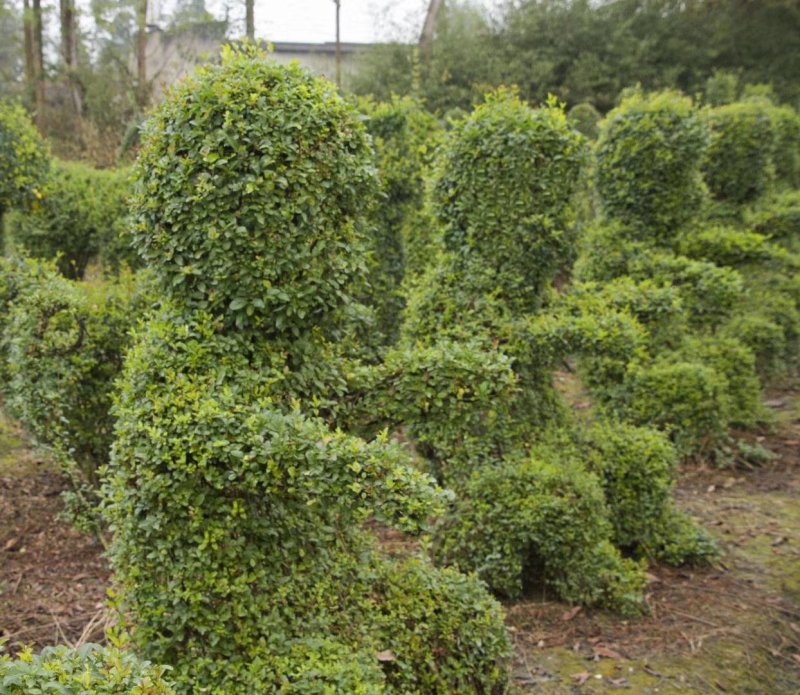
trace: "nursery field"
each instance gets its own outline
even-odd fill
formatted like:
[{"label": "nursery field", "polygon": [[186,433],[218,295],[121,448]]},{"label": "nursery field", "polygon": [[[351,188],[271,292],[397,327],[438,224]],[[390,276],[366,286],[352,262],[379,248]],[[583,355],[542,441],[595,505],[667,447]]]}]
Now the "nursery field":
[{"label": "nursery field", "polygon": [[800,114],[761,85],[729,90],[725,103],[672,91],[625,90],[609,114],[549,100],[528,105],[513,87],[493,90],[469,112],[443,118],[411,98],[355,99],[295,65],[278,65],[256,46],[234,46],[175,86],[142,126],[137,161],[130,169],[107,170],[56,160],[21,106],[0,102],[0,209],[5,253],[0,259],[0,691],[17,695],[50,690],[94,695],[404,694],[606,691],[784,693],[800,688],[800,399]]},{"label": "nursery field", "polygon": [[[646,618],[623,619],[603,611],[584,609],[539,596],[529,596],[506,607],[514,646],[512,687],[520,692],[565,693],[600,693],[624,690],[645,693],[792,693],[800,689],[800,404],[800,392],[790,391],[769,398],[780,422],[776,432],[764,438],[765,446],[776,453],[774,461],[757,469],[716,469],[702,467],[684,471],[676,495],[680,504],[713,530],[725,553],[713,568],[689,571],[661,566],[652,568],[647,598],[650,613]],[[93,538],[76,532],[57,516],[61,505],[57,496],[65,484],[50,463],[33,452],[14,423],[3,417],[0,444],[0,542],[4,555],[0,570],[0,623],[4,638],[38,648],[61,643],[77,645],[100,638],[109,614],[105,604],[109,573],[101,548]],[[403,543],[386,543],[388,553],[403,553]]]}]

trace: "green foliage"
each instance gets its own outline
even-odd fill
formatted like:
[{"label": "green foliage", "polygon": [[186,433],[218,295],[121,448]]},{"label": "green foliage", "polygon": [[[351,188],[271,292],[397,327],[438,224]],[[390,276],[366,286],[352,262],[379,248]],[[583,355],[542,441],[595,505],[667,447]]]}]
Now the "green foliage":
[{"label": "green foliage", "polygon": [[583,138],[569,127],[562,110],[553,102],[546,108],[532,110],[511,93],[501,91],[492,95],[467,118],[456,125],[445,148],[433,194],[435,212],[444,225],[444,245],[450,252],[467,261],[475,259],[490,267],[495,275],[494,286],[479,288],[485,292],[498,288],[506,301],[523,309],[537,308],[544,289],[567,258],[574,245],[568,207],[585,154]]},{"label": "green foliage", "polygon": [[706,80],[704,89],[706,102],[713,107],[723,106],[736,101],[739,88],[739,78],[737,74],[720,70],[715,70],[713,74]]},{"label": "green foliage", "polygon": [[221,65],[202,68],[174,89],[169,99],[145,123],[133,205],[135,215],[134,240],[145,261],[156,269],[164,289],[194,310],[198,308],[225,315],[225,324],[275,335],[298,335],[305,328],[329,316],[344,301],[346,284],[363,271],[364,222],[376,184],[367,134],[350,106],[338,97],[332,86],[305,73],[299,66],[285,68],[247,53],[228,50]]},{"label": "green foliage", "polygon": [[686,231],[678,240],[676,245],[680,252],[687,257],[709,261],[721,266],[740,267],[747,264],[768,262],[781,256],[779,250],[770,245],[767,237],[760,233],[719,225],[712,225]]},{"label": "green foliage", "polygon": [[775,134],[771,114],[774,108],[768,101],[754,100],[721,106],[708,111],[707,118],[711,134],[711,139],[704,166],[705,179],[713,196],[717,199],[737,204],[745,204],[761,196],[772,182],[774,172],[771,159],[775,146]]},{"label": "green foliage", "polygon": [[746,223],[753,231],[761,234],[790,250],[796,253],[800,252],[800,192],[793,191],[782,194],[760,204],[746,216]]},{"label": "green foliage", "polygon": [[[482,582],[448,568],[432,571],[427,563],[413,559],[398,565],[385,565],[378,582],[382,605],[380,645],[388,648],[399,658],[383,663],[389,692],[433,693],[441,695],[457,692],[493,693],[506,691],[507,677],[503,661],[511,655],[511,647],[503,622],[502,612],[498,604],[487,596]],[[421,639],[421,630],[425,631],[425,638]]]},{"label": "green foliage", "polygon": [[605,214],[611,220],[618,220],[634,228],[640,241],[669,242],[676,229],[689,220],[699,209],[703,193],[699,166],[708,140],[705,126],[694,110],[691,100],[672,91],[647,96],[637,91],[627,96],[617,108],[610,112],[601,126],[601,132],[597,147],[597,184]]},{"label": "green foliage", "polygon": [[129,191],[128,177],[124,170],[98,170],[81,163],[55,162],[38,200],[29,212],[17,213],[10,218],[8,231],[16,244],[33,257],[57,260],[58,269],[66,278],[81,279],[89,262],[102,254],[110,266],[118,266],[121,260],[133,261],[132,254],[118,237],[122,231],[127,210],[126,201]]},{"label": "green foliage", "polygon": [[518,387],[511,359],[501,352],[484,349],[474,344],[442,340],[431,346],[413,350],[395,349],[388,352],[383,364],[352,376],[362,382],[356,390],[365,394],[350,417],[356,423],[390,427],[405,426],[414,439],[415,447],[425,457],[437,479],[452,485],[468,476],[474,469],[493,460],[510,443],[508,439],[508,407],[512,403]]},{"label": "green foliage", "polygon": [[3,333],[8,356],[8,378],[4,390],[9,410],[43,446],[48,447],[71,481],[73,489],[69,497],[77,522],[91,524],[91,509],[97,497],[98,468],[107,462],[113,435],[113,418],[110,412],[113,390],[129,340],[129,332],[151,299],[141,282],[138,289],[130,276],[110,283],[82,284],[69,281],[56,274],[49,274],[30,286],[16,301]]},{"label": "green foliage", "polygon": [[49,165],[49,150],[22,107],[5,101],[0,101],[0,218],[10,208],[25,208],[37,199]]},{"label": "green foliage", "polygon": [[460,569],[474,571],[496,591],[510,597],[520,597],[526,585],[547,584],[564,600],[608,607],[628,614],[640,609],[640,593],[645,580],[635,564],[622,558],[610,542],[611,529],[603,491],[597,478],[571,460],[548,461],[534,457],[528,460],[484,468],[471,477],[451,513],[444,519],[437,554],[443,561],[457,565]]},{"label": "green foliage", "polygon": [[777,180],[782,183],[793,188],[800,188],[800,114],[789,105],[772,108],[773,128],[775,132],[775,148],[773,154],[773,161]]},{"label": "green foliage", "polygon": [[61,646],[44,648],[41,653],[35,655],[29,650],[22,651],[16,660],[0,654],[0,690],[8,695],[32,695],[36,693],[59,693],[63,695],[172,695],[174,691],[168,681],[167,669],[140,660],[132,654],[113,647],[104,647],[94,644],[86,644],[74,650]]},{"label": "green foliage", "polygon": [[403,228],[414,223],[423,206],[425,179],[440,135],[438,121],[410,98],[393,98],[389,103],[375,103],[369,100],[362,100],[359,105],[366,116],[366,127],[373,140],[381,185],[382,200],[373,212],[374,230],[371,237],[370,302],[377,308],[377,327],[391,344],[397,338],[403,301],[400,287],[405,273],[406,251],[404,247]]},{"label": "green foliage", "polygon": [[[51,263],[13,257],[0,257],[0,336],[4,335],[8,325],[13,307],[17,299],[48,279],[52,278],[57,272]],[[3,383],[7,383],[8,377],[8,367],[7,342],[0,338],[0,374]]]},{"label": "green foliage", "polygon": [[649,428],[637,427],[622,423],[603,421],[581,434],[583,453],[588,469],[597,475],[604,490],[614,534],[614,544],[629,551],[676,565],[704,563],[718,554],[716,546],[707,534],[695,526],[674,507],[671,496],[677,458],[675,450],[664,435]]},{"label": "green foliage", "polygon": [[159,277],[166,299],[140,331],[127,357],[116,407],[116,439],[105,489],[105,514],[114,533],[110,556],[124,605],[134,618],[133,640],[144,655],[173,666],[177,692],[455,692],[469,684],[487,692],[505,687],[508,646],[499,607],[477,581],[438,571],[422,560],[402,568],[380,557],[364,524],[369,519],[414,535],[425,530],[428,518],[440,512],[448,496],[414,466],[408,453],[384,434],[369,442],[328,425],[345,422],[350,401],[358,398],[349,385],[366,369],[343,358],[359,351],[354,341],[366,319],[349,294],[360,287],[366,267],[362,229],[375,185],[367,136],[354,111],[325,83],[300,71],[272,64],[254,48],[224,52],[222,65],[203,69],[167,99],[146,127],[144,154],[139,163],[136,243]]},{"label": "green foliage", "polygon": [[590,140],[596,140],[599,134],[599,129],[598,124],[602,120],[602,116],[592,104],[588,102],[581,102],[572,107],[567,113],[567,119],[570,125],[583,135]]},{"label": "green foliage", "polygon": [[726,438],[729,412],[728,385],[725,377],[709,366],[693,361],[676,361],[669,356],[665,356],[648,365],[631,364],[625,386],[627,401],[622,408],[622,414],[633,424],[656,427],[669,433],[680,455],[685,456],[697,456],[705,454],[713,454]]}]

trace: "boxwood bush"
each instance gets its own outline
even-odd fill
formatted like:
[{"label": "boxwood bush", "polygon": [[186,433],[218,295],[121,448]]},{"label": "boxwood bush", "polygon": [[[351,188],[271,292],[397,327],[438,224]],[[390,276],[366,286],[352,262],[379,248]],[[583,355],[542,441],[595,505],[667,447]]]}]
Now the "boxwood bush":
[{"label": "boxwood bush", "polygon": [[105,513],[114,533],[110,556],[126,610],[133,616],[133,641],[146,657],[171,665],[177,692],[407,692],[502,691],[507,681],[508,642],[500,608],[476,579],[435,569],[424,559],[402,567],[379,556],[362,524],[370,519],[418,534],[447,498],[428,476],[413,468],[409,454],[384,436],[368,442],[323,421],[346,396],[347,365],[327,339],[366,274],[365,219],[376,184],[367,134],[355,111],[328,84],[292,67],[276,65],[253,47],[224,51],[222,64],[203,68],[176,88],[145,127],[134,202],[136,246],[157,272],[165,303],[140,331],[127,359],[116,407],[116,439],[105,490]]},{"label": "boxwood bush", "polygon": [[708,143],[708,134],[705,124],[694,109],[691,100],[675,92],[668,92],[646,95],[637,91],[627,96],[617,108],[610,112],[600,126],[601,131],[597,146],[597,184],[605,217],[634,227],[642,241],[668,242],[674,232],[696,214],[700,207],[704,193],[700,170],[701,159]]},{"label": "boxwood bush", "polygon": [[138,659],[132,653],[123,651],[115,647],[105,647],[95,644],[86,644],[74,650],[62,646],[45,648],[38,655],[29,650],[22,651],[15,660],[0,654],[0,689],[8,695],[31,695],[35,693],[58,693],[64,695],[173,695],[174,691],[168,682],[168,669]]},{"label": "boxwood bush", "polygon": [[112,404],[115,379],[120,371],[130,332],[151,301],[151,296],[144,278],[137,283],[130,274],[112,282],[78,283],[67,280],[58,274],[49,274],[32,283],[17,297],[5,327],[3,339],[7,355],[8,380],[3,387],[7,406],[39,443],[50,450],[72,483],[72,492],[67,495],[76,522],[93,524],[92,508],[96,502],[99,468],[108,462],[113,434]]},{"label": "boxwood bush", "polygon": [[27,208],[38,199],[49,165],[49,150],[25,111],[21,106],[0,100],[0,221],[7,210],[14,208]]},{"label": "boxwood bush", "polygon": [[127,209],[126,202],[129,192],[128,176],[126,171],[99,170],[81,163],[56,161],[53,165],[49,175],[41,190],[40,199],[30,212],[19,212],[8,220],[8,231],[16,246],[37,258],[56,259],[59,270],[66,278],[81,279],[89,262],[102,254],[111,265],[118,266],[121,259],[133,260],[119,236],[123,229]]},{"label": "boxwood bush", "polygon": [[708,111],[707,118],[711,134],[711,140],[704,165],[704,175],[713,197],[739,205],[751,202],[766,192],[774,177],[772,157],[775,146],[775,131],[772,118],[773,105],[767,100],[750,100],[721,106]]}]

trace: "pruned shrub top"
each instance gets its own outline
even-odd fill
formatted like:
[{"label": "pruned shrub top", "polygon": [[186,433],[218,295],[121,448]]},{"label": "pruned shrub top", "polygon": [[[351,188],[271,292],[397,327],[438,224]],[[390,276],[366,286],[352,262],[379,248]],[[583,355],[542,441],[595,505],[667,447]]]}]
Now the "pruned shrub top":
[{"label": "pruned shrub top", "polygon": [[567,206],[575,187],[585,152],[583,137],[569,127],[562,109],[553,106],[534,110],[509,93],[501,91],[492,95],[468,117],[458,124],[445,149],[434,191],[434,207],[444,226],[444,240],[446,249],[499,269],[519,290],[520,280],[526,286],[523,291],[537,294],[550,279],[574,241],[569,230]]},{"label": "pruned shrub top", "polygon": [[703,188],[700,173],[701,160],[708,141],[706,127],[694,110],[691,100],[675,92],[665,92],[653,95],[631,94],[602,123],[597,152],[597,184],[604,211],[608,218],[630,224],[655,241],[668,241],[674,230],[692,218],[702,202]]},{"label": "pruned shrub top", "polygon": [[187,306],[225,315],[226,326],[258,328],[272,334],[297,334],[302,327],[313,325],[341,304],[349,280],[363,270],[364,258],[357,250],[362,244],[364,217],[376,183],[368,137],[353,112],[329,83],[311,77],[297,66],[286,67],[231,52],[221,65],[204,68],[178,86],[145,126],[133,207],[135,214],[134,238],[144,259],[156,267],[164,286]]},{"label": "pruned shrub top", "polygon": [[36,199],[39,187],[48,169],[49,154],[46,145],[21,106],[5,102],[0,102],[0,213],[10,208],[18,206],[22,207]]}]

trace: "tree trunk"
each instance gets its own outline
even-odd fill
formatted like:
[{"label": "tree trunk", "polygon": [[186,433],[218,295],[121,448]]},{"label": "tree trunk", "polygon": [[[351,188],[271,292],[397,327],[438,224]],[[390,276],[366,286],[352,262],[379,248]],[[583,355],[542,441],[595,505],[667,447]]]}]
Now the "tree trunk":
[{"label": "tree trunk", "polygon": [[75,0],[60,0],[61,46],[63,65],[73,104],[76,114],[80,116],[83,110],[83,102],[81,85],[77,75],[77,27],[75,7]]},{"label": "tree trunk", "polygon": [[147,20],[148,0],[139,0],[137,8],[137,34],[136,49],[137,71],[137,100],[139,108],[143,111],[147,107],[149,100],[149,88],[147,76]]},{"label": "tree trunk", "polygon": [[34,104],[36,90],[35,87],[35,68],[34,47],[33,16],[30,5],[30,0],[24,0],[23,5],[23,27],[24,49],[24,57],[26,85],[29,105]]},{"label": "tree trunk", "polygon": [[444,4],[444,0],[430,0],[419,42],[419,46],[423,59],[427,62],[430,57],[430,52],[434,37],[439,14]]},{"label": "tree trunk", "polygon": [[45,82],[43,52],[43,22],[41,4],[41,0],[33,0],[32,15],[32,27],[33,67],[35,87],[35,100],[36,122],[39,131],[44,132],[45,98]]},{"label": "tree trunk", "polygon": [[255,35],[254,5],[254,0],[245,0],[246,10],[246,36],[249,41],[254,41]]}]

